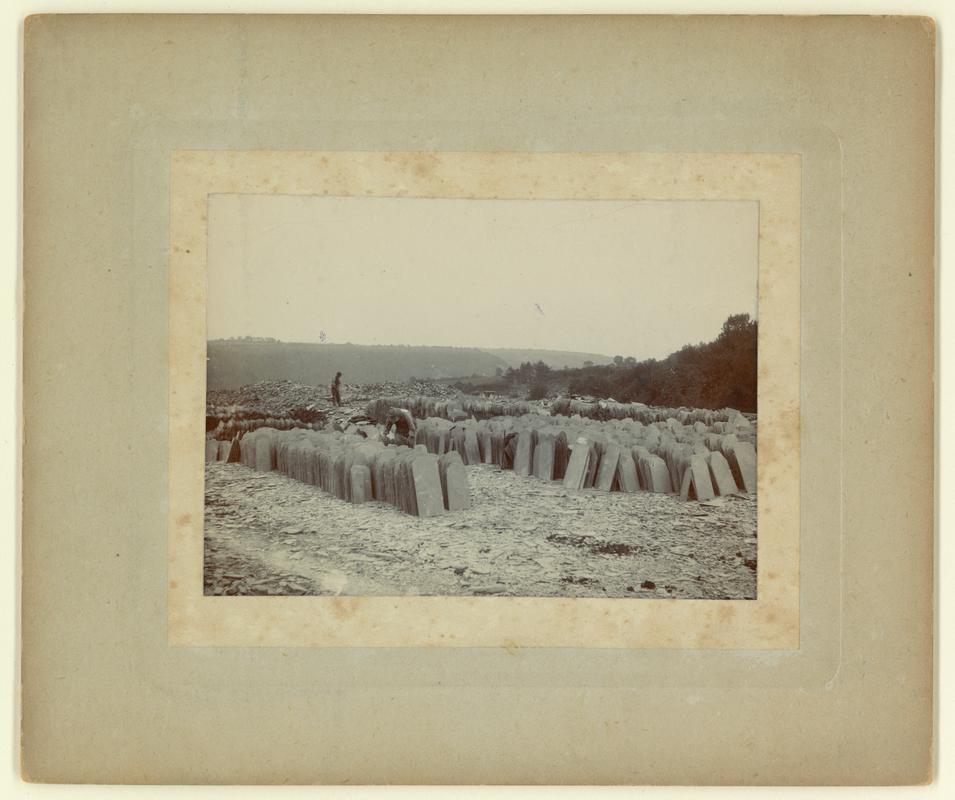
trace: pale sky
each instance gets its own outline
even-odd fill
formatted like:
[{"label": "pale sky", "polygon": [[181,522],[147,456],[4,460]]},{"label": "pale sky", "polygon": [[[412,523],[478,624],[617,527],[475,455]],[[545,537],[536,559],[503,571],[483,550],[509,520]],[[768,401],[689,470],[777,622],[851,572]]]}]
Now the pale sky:
[{"label": "pale sky", "polygon": [[265,336],[295,342],[318,342],[323,331],[328,341],[337,343],[540,348],[659,359],[683,346],[713,339],[730,313],[757,313],[757,203],[745,201],[470,200],[391,198],[336,198],[278,195],[214,195],[209,198],[208,337]]}]

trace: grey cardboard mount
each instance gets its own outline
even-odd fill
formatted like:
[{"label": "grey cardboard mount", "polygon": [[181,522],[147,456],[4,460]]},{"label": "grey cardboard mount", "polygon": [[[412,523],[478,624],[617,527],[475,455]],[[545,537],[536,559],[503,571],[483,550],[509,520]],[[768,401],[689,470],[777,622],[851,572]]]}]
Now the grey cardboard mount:
[{"label": "grey cardboard mount", "polygon": [[[933,628],[935,27],[917,17],[465,17],[48,15],[26,20],[24,55],[24,232],[22,626],[22,773],[28,781],[79,783],[742,784],[907,784],[930,780],[933,760]],[[182,466],[170,462],[170,394],[186,390],[169,346],[178,297],[170,291],[170,207],[173,154],[182,151],[711,154],[797,154],[801,165],[797,437],[799,463],[798,647],[781,649],[568,647],[175,646],[170,640],[170,482]],[[760,356],[760,379],[771,380],[774,367]]]}]

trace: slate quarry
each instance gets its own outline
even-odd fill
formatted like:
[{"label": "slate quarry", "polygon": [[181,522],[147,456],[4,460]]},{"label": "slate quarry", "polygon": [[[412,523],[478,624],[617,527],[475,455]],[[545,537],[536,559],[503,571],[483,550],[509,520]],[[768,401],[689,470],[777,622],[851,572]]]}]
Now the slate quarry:
[{"label": "slate quarry", "polygon": [[[687,501],[704,501],[731,494],[756,494],[757,486],[755,422],[736,411],[650,409],[639,404],[615,404],[628,411],[603,420],[575,413],[570,416],[535,412],[484,417],[483,410],[500,410],[497,403],[459,397],[455,399],[423,398],[402,401],[416,414],[441,413],[417,419],[414,447],[386,445],[373,421],[382,406],[372,403],[364,423],[315,431],[316,425],[277,425],[235,431],[231,440],[206,439],[205,461],[239,462],[258,471],[277,470],[352,503],[384,502],[407,514],[426,517],[470,508],[470,491],[464,466],[495,465],[514,474],[562,484],[565,489],[631,493],[645,492],[674,494]],[[581,403],[571,404],[565,409],[581,411]],[[466,406],[473,416],[464,416]],[[399,402],[395,397],[382,402]]]}]

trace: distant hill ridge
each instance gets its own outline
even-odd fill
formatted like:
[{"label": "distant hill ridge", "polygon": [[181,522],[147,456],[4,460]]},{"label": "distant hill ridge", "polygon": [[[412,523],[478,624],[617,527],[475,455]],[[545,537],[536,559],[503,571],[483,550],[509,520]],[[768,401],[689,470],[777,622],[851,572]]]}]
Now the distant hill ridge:
[{"label": "distant hill ridge", "polygon": [[501,348],[481,348],[486,352],[497,356],[507,362],[508,366],[517,368],[525,362],[536,363],[542,361],[553,369],[570,368],[581,368],[589,361],[594,365],[603,365],[612,363],[611,357],[599,354],[539,349]]},{"label": "distant hill ridge", "polygon": [[610,359],[599,355],[542,350],[465,348],[392,345],[376,345],[293,343],[257,339],[253,340],[212,340],[207,343],[207,389],[231,389],[265,380],[286,379],[309,385],[330,385],[336,372],[340,370],[346,383],[373,383],[406,381],[412,377],[433,379],[463,377],[475,375],[492,376],[497,372],[527,361],[542,361],[553,368],[582,366],[587,360],[597,364],[609,363]]}]

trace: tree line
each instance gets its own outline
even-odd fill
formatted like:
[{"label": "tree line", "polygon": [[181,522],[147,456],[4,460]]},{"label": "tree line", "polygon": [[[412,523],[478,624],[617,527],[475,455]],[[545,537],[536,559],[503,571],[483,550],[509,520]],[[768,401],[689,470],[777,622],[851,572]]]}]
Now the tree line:
[{"label": "tree line", "polygon": [[662,360],[648,359],[639,362],[633,357],[615,356],[611,365],[586,365],[582,368],[554,370],[541,361],[534,363],[527,362],[500,374],[509,386],[525,385],[530,399],[541,399],[558,387],[569,394],[609,398],[622,402],[638,402],[661,406],[683,406],[715,409],[729,407],[748,412],[756,412],[757,386],[757,343],[758,323],[746,313],[728,317],[716,339],[710,342],[686,346]]}]

